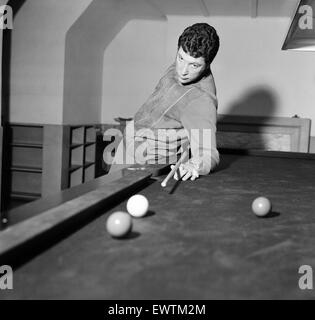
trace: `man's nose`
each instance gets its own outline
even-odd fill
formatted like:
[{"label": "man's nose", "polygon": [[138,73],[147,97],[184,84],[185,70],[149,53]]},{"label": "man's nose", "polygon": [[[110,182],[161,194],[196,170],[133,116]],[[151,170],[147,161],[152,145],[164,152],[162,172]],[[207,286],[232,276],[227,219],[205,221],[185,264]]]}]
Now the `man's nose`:
[{"label": "man's nose", "polygon": [[181,74],[184,76],[188,74],[188,64],[184,64],[182,67]]}]

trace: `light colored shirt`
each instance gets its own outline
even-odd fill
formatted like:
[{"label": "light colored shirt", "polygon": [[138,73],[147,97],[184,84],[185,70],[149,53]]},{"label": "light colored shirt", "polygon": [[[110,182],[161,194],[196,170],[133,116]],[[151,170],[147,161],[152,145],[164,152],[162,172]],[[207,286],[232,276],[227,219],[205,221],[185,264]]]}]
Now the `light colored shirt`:
[{"label": "light colored shirt", "polygon": [[[217,102],[215,82],[211,73],[196,83],[185,85],[180,84],[177,80],[175,68],[175,64],[172,64],[161,79],[153,92],[135,115],[134,120],[134,135],[126,137],[119,147],[125,147],[130,157],[135,157],[136,163],[175,163],[185,148],[189,147],[190,151],[190,157],[189,162],[193,163],[201,176],[207,174],[217,166],[219,162],[219,154],[217,150],[216,139]],[[134,148],[128,148],[132,143]]]}]

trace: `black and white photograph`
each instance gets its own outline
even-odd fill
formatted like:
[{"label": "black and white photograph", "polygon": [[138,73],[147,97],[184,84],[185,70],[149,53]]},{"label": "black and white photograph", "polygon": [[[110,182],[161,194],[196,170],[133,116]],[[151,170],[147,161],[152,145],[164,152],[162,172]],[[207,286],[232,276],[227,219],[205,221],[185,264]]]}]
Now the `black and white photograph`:
[{"label": "black and white photograph", "polygon": [[212,313],[206,302],[217,300],[314,300],[315,230],[315,0],[0,0],[0,94],[1,125],[0,130],[0,300],[90,300],[103,302],[101,319],[128,316],[134,318],[198,315],[208,317]]}]

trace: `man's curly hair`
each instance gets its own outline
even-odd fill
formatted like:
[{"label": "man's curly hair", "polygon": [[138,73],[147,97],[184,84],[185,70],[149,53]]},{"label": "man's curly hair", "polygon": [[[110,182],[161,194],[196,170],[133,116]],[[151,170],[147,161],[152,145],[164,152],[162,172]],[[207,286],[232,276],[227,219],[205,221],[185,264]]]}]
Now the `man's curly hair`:
[{"label": "man's curly hair", "polygon": [[188,54],[195,58],[203,57],[207,65],[210,65],[217,53],[219,48],[220,43],[219,38],[216,31],[213,27],[206,23],[197,23],[193,25],[186,28],[181,35],[178,40],[178,49],[181,47]]}]

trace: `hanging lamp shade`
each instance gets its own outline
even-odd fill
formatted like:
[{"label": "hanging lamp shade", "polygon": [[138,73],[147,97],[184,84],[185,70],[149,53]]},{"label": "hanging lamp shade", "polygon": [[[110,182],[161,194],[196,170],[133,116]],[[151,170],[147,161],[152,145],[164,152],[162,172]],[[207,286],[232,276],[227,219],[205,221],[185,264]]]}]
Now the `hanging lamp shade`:
[{"label": "hanging lamp shade", "polygon": [[300,0],[287,35],[281,50],[290,50],[311,51],[315,51],[315,0]]}]

